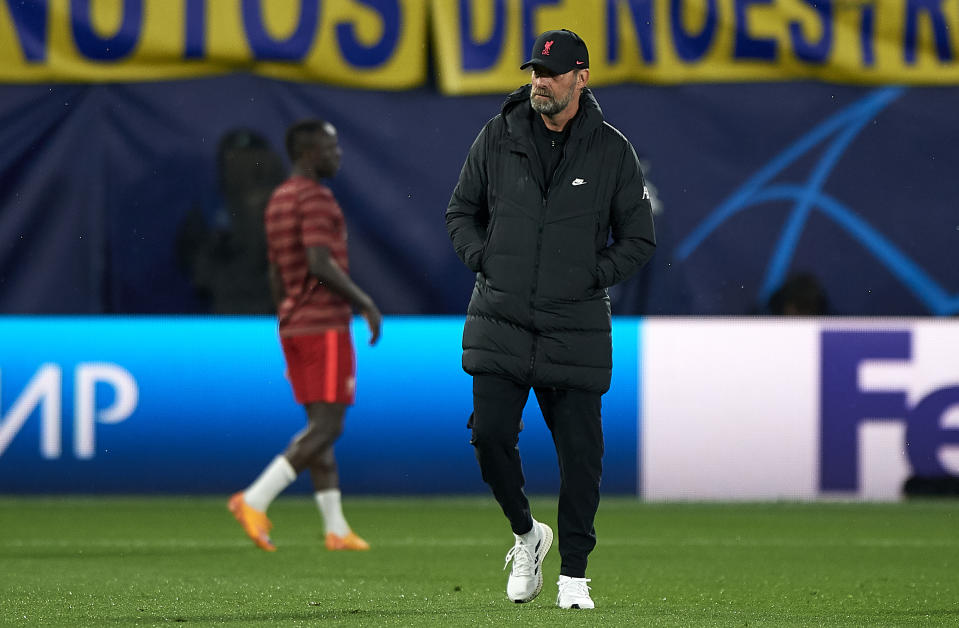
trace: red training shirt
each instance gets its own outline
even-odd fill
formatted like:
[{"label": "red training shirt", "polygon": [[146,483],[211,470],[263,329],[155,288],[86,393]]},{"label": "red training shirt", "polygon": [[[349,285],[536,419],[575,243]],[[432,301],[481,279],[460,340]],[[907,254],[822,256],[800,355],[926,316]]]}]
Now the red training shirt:
[{"label": "red training shirt", "polygon": [[303,176],[295,175],[286,180],[272,194],[265,213],[265,224],[269,261],[278,267],[285,291],[285,298],[280,305],[278,313],[280,336],[289,336],[318,333],[333,329],[348,329],[353,310],[348,300],[324,286],[308,272],[306,248],[317,246],[329,249],[331,258],[343,271],[348,273],[347,232],[343,214],[330,189],[318,182]]}]

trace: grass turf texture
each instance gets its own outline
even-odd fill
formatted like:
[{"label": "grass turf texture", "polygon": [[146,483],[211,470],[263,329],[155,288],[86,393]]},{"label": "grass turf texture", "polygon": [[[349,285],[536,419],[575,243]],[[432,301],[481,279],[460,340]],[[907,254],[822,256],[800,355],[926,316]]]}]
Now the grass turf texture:
[{"label": "grass turf texture", "polygon": [[[374,545],[369,553],[328,552],[323,548],[320,521],[312,501],[306,496],[281,497],[270,509],[278,552],[263,553],[248,541],[226,509],[226,498],[0,498],[0,624],[81,626],[186,624],[209,625],[315,624],[357,626],[561,625],[722,626],[953,626],[959,624],[959,502],[911,502],[898,504],[800,503],[744,504],[647,504],[628,498],[604,498],[597,521],[599,540],[589,568],[596,611],[562,611],[554,606],[559,559],[556,547],[547,556],[543,594],[527,605],[507,601],[502,560],[513,539],[495,502],[484,498],[345,498],[345,509],[354,528]],[[533,499],[534,514],[555,528],[555,500]]]}]

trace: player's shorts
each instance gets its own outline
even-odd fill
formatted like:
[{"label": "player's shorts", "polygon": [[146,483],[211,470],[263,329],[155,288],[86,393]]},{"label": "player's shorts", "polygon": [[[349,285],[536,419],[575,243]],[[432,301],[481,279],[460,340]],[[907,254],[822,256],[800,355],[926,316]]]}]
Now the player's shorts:
[{"label": "player's shorts", "polygon": [[281,343],[287,363],[288,376],[291,383],[296,401],[302,404],[317,402],[353,404],[355,395],[355,359],[350,330],[331,330],[315,335],[305,335],[281,337]]}]

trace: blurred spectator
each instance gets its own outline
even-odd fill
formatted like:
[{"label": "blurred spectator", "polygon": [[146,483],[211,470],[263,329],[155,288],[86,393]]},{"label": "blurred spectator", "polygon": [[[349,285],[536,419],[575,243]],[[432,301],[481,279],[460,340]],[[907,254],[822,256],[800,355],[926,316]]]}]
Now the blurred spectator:
[{"label": "blurred spectator", "polygon": [[197,297],[206,311],[219,314],[271,314],[274,310],[268,279],[268,269],[264,228],[264,211],[271,192],[284,178],[283,161],[262,135],[249,129],[239,128],[226,132],[220,140],[217,153],[217,168],[219,203],[210,223],[198,208],[191,211],[182,224],[178,235],[177,248],[179,262],[191,281]]},{"label": "blurred spectator", "polygon": [[775,293],[771,295],[767,305],[767,312],[773,315],[816,316],[829,314],[828,300],[824,289],[814,275],[810,273],[803,272],[790,275]]}]

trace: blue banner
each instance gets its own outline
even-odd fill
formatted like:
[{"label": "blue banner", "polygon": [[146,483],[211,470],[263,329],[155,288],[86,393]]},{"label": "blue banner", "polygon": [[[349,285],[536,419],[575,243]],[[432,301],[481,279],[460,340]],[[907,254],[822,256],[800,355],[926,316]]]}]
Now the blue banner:
[{"label": "blue banner", "polygon": [[[278,82],[246,74],[214,79],[111,85],[0,86],[0,279],[0,312],[11,314],[84,314],[249,313],[270,311],[259,213],[272,185],[288,171],[281,142],[286,125],[299,118],[318,115],[336,125],[344,153],[342,171],[330,181],[349,223],[351,274],[388,314],[464,314],[473,279],[451,250],[443,214],[468,148],[480,128],[500,107],[502,95],[447,99],[430,90],[387,93]],[[639,151],[653,195],[658,249],[645,271],[611,291],[614,314],[740,315],[765,312],[776,290],[795,273],[813,274],[828,299],[829,313],[849,315],[952,315],[959,312],[959,264],[951,263],[959,240],[954,199],[959,198],[959,145],[951,140],[959,88],[855,88],[812,83],[597,87],[594,92],[608,121],[622,131]]]},{"label": "blue banner", "polygon": [[[0,493],[227,493],[245,487],[306,423],[303,409],[292,398],[273,319],[266,317],[181,318],[165,317],[16,318],[0,319]],[[357,400],[348,412],[345,432],[336,445],[343,491],[349,493],[456,493],[485,492],[465,425],[471,409],[471,378],[460,369],[461,317],[387,317],[379,345],[370,348],[362,320],[353,327],[357,351]],[[612,391],[604,397],[604,431],[607,445],[603,486],[606,493],[637,493],[638,320],[617,320],[614,329],[614,379]],[[531,394],[520,444],[530,493],[558,490],[558,471],[552,442]],[[309,490],[305,473],[294,490]]]}]

